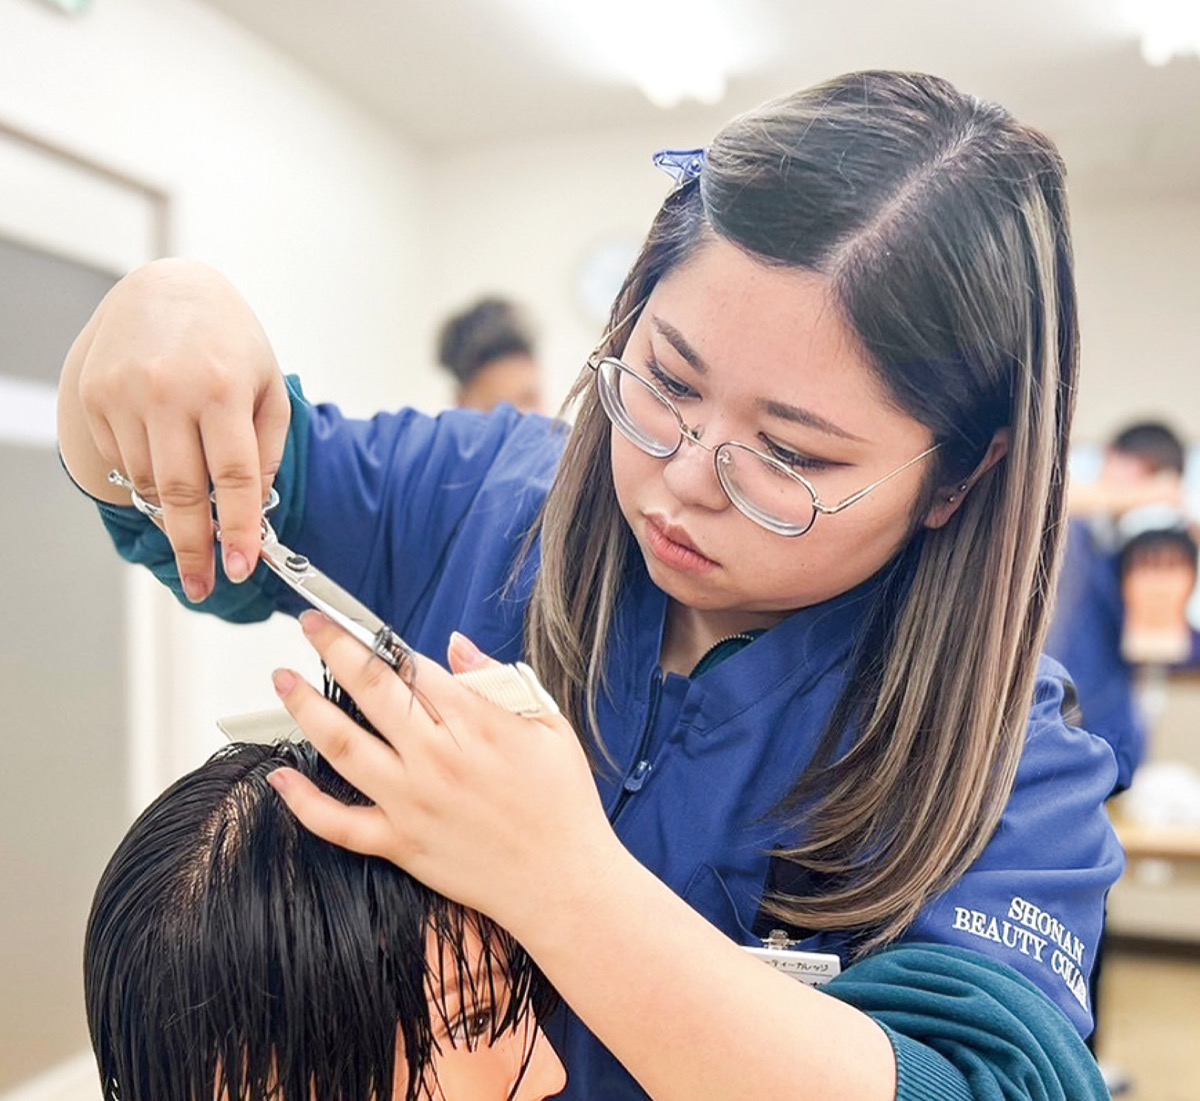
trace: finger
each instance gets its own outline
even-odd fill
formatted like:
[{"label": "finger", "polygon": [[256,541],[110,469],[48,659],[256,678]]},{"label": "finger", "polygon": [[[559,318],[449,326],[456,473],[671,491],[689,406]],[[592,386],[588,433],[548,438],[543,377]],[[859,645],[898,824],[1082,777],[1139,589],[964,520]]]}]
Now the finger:
[{"label": "finger", "polygon": [[481,651],[468,637],[456,631],[451,634],[447,654],[451,672],[456,674],[488,667],[499,663]]},{"label": "finger", "polygon": [[402,760],[394,749],[359,725],[292,670],[277,670],[273,676],[276,693],[310,742],[340,775],[364,794],[378,802],[381,792],[391,792],[402,775]]},{"label": "finger", "polygon": [[262,500],[266,500],[282,462],[291,416],[291,405],[286,385],[281,374],[277,376],[261,398],[255,411],[254,426],[258,444],[259,465],[262,482]]},{"label": "finger", "polygon": [[91,437],[103,459],[112,467],[119,469],[124,475],[129,476],[128,468],[124,464],[122,452],[112,428],[107,418],[99,414],[93,414],[85,410],[85,418]]},{"label": "finger", "polygon": [[135,490],[145,501],[158,504],[151,451],[144,427],[140,421],[132,419],[115,419],[109,423],[115,454],[112,465],[132,483]]},{"label": "finger", "polygon": [[394,847],[395,833],[380,807],[350,806],[321,791],[306,777],[291,768],[279,768],[268,775],[267,780],[279,794],[289,809],[308,830],[329,843],[367,855],[387,856],[389,848]]},{"label": "finger", "polygon": [[214,536],[207,470],[199,437],[193,425],[186,420],[156,421],[147,426],[147,435],[154,466],[153,475],[158,499],[163,509],[164,527],[174,549],[179,573],[186,596],[195,603],[211,594],[215,580]]},{"label": "finger", "polygon": [[201,416],[200,429],[206,464],[214,489],[225,573],[236,583],[249,577],[258,560],[261,547],[263,492],[258,443],[251,418],[245,416],[240,408],[231,405],[215,407]]},{"label": "finger", "polygon": [[325,616],[315,611],[305,611],[299,619],[306,636],[332,675],[381,734],[398,749],[414,730],[445,723],[438,706],[429,699],[426,690],[436,672],[449,676],[434,663],[413,651],[409,660],[411,664],[403,676]]}]

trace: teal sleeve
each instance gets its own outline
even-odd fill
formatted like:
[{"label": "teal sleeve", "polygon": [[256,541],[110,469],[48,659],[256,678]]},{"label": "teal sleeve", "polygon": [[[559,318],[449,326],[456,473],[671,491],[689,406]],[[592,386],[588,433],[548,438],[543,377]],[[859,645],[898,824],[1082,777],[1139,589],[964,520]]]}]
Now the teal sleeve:
[{"label": "teal sleeve", "polygon": [[[254,575],[243,584],[234,585],[225,578],[218,555],[216,587],[213,594],[199,605],[192,605],[184,595],[169,540],[158,527],[135,509],[96,502],[101,517],[118,553],[127,561],[147,568],[189,608],[210,613],[231,622],[253,622],[266,619],[278,608],[283,586],[260,564]],[[291,416],[283,458],[274,485],[280,496],[280,504],[271,514],[270,521],[284,540],[286,531],[298,523],[304,508],[310,409],[297,378],[289,375],[286,380],[291,406]]]},{"label": "teal sleeve", "polygon": [[967,950],[948,946],[919,944],[886,949],[851,966],[823,990],[870,1015],[886,1030],[895,1052],[898,1076],[897,1101],[1107,1101],[1109,1095],[1094,1059],[1065,1015],[1029,981],[1008,966]]}]

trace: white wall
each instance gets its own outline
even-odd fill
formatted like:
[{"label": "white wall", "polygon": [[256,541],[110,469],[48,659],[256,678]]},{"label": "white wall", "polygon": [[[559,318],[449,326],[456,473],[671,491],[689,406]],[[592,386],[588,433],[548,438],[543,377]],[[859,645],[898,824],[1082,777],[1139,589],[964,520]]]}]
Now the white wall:
[{"label": "white wall", "polygon": [[429,356],[413,341],[414,319],[423,316],[421,257],[424,251],[420,163],[408,144],[242,29],[192,0],[100,0],[85,16],[70,18],[31,0],[0,0],[0,119],[169,191],[173,204],[172,249],[213,262],[229,275],[259,310],[286,368],[300,370],[316,391],[335,388],[346,405],[368,409],[404,390],[421,403],[428,402],[427,370],[397,378],[398,363],[425,364]]},{"label": "white wall", "polygon": [[[440,396],[423,341],[425,226],[422,164],[409,145],[337,94],[224,18],[191,0],[101,0],[83,17],[70,18],[31,0],[0,0],[0,122],[167,192],[171,201],[170,250],[213,262],[233,280],[258,310],[285,369],[301,372],[311,396],[336,394],[345,407],[363,411],[406,400],[429,408]],[[167,776],[192,763],[214,742],[213,716],[272,705],[268,671],[278,663],[316,668],[294,625],[283,621],[245,630],[226,627],[167,608],[173,674],[166,686],[167,724],[179,735],[161,762]]]},{"label": "white wall", "polygon": [[431,259],[434,319],[485,291],[505,292],[528,306],[541,328],[543,359],[551,377],[551,398],[556,403],[564,394],[603,330],[603,323],[585,315],[575,290],[581,267],[592,250],[608,242],[631,249],[640,243],[654,214],[672,184],[669,177],[651,163],[651,154],[664,147],[687,148],[704,143],[707,133],[681,133],[667,115],[657,129],[579,134],[553,139],[477,147],[437,157],[431,163],[431,223],[438,230]]},{"label": "white wall", "polygon": [[1073,207],[1082,339],[1082,368],[1075,434],[1078,442],[1102,442],[1131,418],[1146,416],[1164,417],[1191,441],[1200,441],[1200,195],[1156,199],[1079,199]]},{"label": "white wall", "polygon": [[[172,251],[209,260],[228,274],[259,311],[285,368],[301,372],[311,396],[334,396],[350,410],[364,411],[404,401],[435,409],[449,397],[448,383],[430,365],[436,320],[481,291],[504,291],[527,303],[540,322],[553,399],[562,397],[603,327],[579,303],[576,287],[584,261],[599,244],[633,249],[670,184],[649,160],[656,148],[702,145],[710,133],[684,130],[667,113],[654,129],[577,134],[426,156],[254,37],[194,0],[102,0],[84,17],[68,18],[33,0],[0,0],[0,121],[97,160],[170,193]],[[1077,430],[1081,440],[1101,437],[1126,414],[1155,408],[1143,391],[1160,390],[1184,429],[1200,434],[1194,364],[1200,314],[1194,305],[1200,273],[1193,245],[1200,237],[1200,195],[1161,200],[1088,198],[1086,189],[1074,203],[1086,359]],[[178,726],[207,747],[213,714],[267,706],[264,661],[304,661],[309,656],[285,624],[236,632],[171,610],[176,669],[207,669],[204,681],[176,673],[168,690]],[[195,758],[190,746],[177,765]]]},{"label": "white wall", "polygon": [[[417,319],[426,315],[424,171],[411,146],[369,116],[227,20],[192,0],[99,0],[85,16],[70,18],[35,0],[0,0],[0,122],[33,138],[108,167],[169,194],[171,251],[211,261],[230,276],[255,306],[273,340],[283,367],[301,373],[312,396],[334,394],[349,408],[363,411],[406,400],[428,408],[440,397]],[[164,686],[165,726],[178,736],[162,751],[158,785],[199,760],[215,742],[213,716],[273,705],[268,670],[286,662],[313,671],[317,665],[290,621],[237,630],[189,615],[166,601],[155,613],[165,619],[170,675]],[[105,643],[103,639],[71,639],[74,654]],[[34,1093],[68,1096],[59,1086],[30,1085]]]},{"label": "white wall", "polygon": [[[581,260],[597,240],[639,240],[669,186],[668,178],[650,165],[650,154],[658,148],[703,145],[709,134],[675,132],[666,117],[657,131],[584,134],[514,145],[483,147],[443,156],[434,162],[433,218],[439,234],[431,262],[436,310],[445,310],[486,289],[506,290],[526,302],[542,322],[547,358],[558,395],[564,392],[599,333],[596,324],[583,318],[571,290]],[[1083,371],[1076,426],[1079,441],[1102,440],[1127,417],[1151,413],[1166,414],[1194,439],[1200,439],[1200,193],[1114,197],[1087,177],[1072,198],[1083,345]],[[1086,146],[1063,142],[1085,156]]]}]

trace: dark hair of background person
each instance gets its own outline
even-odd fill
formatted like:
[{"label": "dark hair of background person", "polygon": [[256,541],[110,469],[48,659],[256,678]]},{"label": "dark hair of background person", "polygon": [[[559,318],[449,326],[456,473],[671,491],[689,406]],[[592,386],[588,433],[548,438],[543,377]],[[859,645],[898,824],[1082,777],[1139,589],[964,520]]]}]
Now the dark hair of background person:
[{"label": "dark hair of background person", "polygon": [[511,301],[498,297],[485,297],[447,319],[440,329],[437,341],[438,362],[453,375],[461,386],[466,386],[482,368],[498,359],[515,355],[534,356],[535,340],[532,325],[521,309]]},{"label": "dark hair of background person", "polygon": [[438,361],[464,386],[492,361],[511,355],[534,355],[534,333],[527,317],[515,303],[501,297],[485,297],[447,320],[438,333]]},{"label": "dark hair of background person", "polygon": [[1146,421],[1133,424],[1120,431],[1109,444],[1111,450],[1135,456],[1145,461],[1152,473],[1174,472],[1180,474],[1184,472],[1186,456],[1183,444],[1179,436],[1165,424],[1157,421]]},{"label": "dark hair of background person", "polygon": [[[514,938],[481,915],[450,902],[385,860],[359,855],[324,842],[301,826],[266,781],[270,771],[290,765],[341,801],[364,806],[368,800],[338,777],[307,742],[273,744],[233,744],[170,787],[136,820],[104,871],[95,896],[85,935],[85,997],[89,1027],[106,1101],[193,1101],[227,1095],[243,1101],[302,1101],[311,1097],[353,1101],[389,1101],[393,1093],[399,1027],[407,1070],[405,1101],[416,1101],[435,1048],[435,1011],[449,1028],[446,1003],[431,1007],[428,997],[456,978],[464,1006],[495,1007],[490,1041],[551,1007],[551,990]],[[477,935],[481,944],[480,964],[473,971],[467,945]],[[440,951],[428,952],[429,931],[435,931]]]}]

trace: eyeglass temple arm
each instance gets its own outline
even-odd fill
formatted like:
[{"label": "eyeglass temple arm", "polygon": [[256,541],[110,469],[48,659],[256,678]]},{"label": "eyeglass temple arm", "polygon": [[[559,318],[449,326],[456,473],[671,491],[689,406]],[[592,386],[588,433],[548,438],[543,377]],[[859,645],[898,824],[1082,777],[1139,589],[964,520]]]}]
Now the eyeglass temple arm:
[{"label": "eyeglass temple arm", "polygon": [[600,351],[630,322],[637,317],[646,303],[649,295],[640,300],[614,324],[607,330],[597,343],[596,348],[587,359],[587,366],[596,371],[601,360],[609,357]]},{"label": "eyeglass temple arm", "polygon": [[823,515],[833,515],[855,503],[882,485],[929,455],[940,447],[942,443],[937,443],[886,475],[876,481],[833,505],[824,504],[814,495],[814,510]]}]

